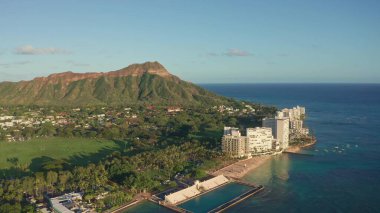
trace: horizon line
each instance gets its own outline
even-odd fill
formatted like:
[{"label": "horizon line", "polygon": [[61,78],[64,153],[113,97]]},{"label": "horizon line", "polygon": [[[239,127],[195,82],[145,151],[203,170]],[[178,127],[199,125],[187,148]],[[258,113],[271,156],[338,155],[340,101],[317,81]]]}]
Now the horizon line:
[{"label": "horizon line", "polygon": [[379,84],[380,86],[380,82],[237,82],[233,83],[229,82],[220,82],[214,83],[200,82],[202,83],[196,82],[198,83],[193,82],[193,83],[198,85],[213,84],[347,84],[369,84],[375,85]]}]

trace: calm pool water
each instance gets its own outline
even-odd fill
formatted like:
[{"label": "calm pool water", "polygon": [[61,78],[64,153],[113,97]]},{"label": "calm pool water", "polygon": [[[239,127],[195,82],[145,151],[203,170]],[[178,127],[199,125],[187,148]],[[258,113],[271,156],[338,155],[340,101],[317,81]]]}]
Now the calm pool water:
[{"label": "calm pool water", "polygon": [[246,192],[252,188],[248,186],[232,182],[205,194],[190,200],[178,206],[185,209],[196,213],[200,213],[207,212],[240,195]]}]

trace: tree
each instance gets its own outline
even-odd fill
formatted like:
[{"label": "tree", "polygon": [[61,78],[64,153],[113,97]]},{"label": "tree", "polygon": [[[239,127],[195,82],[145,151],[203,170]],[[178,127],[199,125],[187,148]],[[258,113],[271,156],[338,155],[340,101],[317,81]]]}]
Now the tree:
[{"label": "tree", "polygon": [[47,186],[51,189],[53,189],[53,186],[57,183],[58,177],[58,176],[57,172],[53,171],[48,171],[46,175],[46,180]]},{"label": "tree", "polygon": [[58,178],[58,188],[61,192],[63,191],[67,188],[67,184],[71,176],[71,173],[68,171],[59,171]]},{"label": "tree", "polygon": [[27,139],[32,139],[30,138],[34,137],[34,133],[35,133],[33,128],[29,127],[27,127],[23,129],[22,132],[22,136],[26,138]]},{"label": "tree", "polygon": [[54,136],[56,134],[56,130],[54,126],[53,126],[51,122],[47,122],[43,123],[37,133],[39,134],[37,135],[44,136]]},{"label": "tree", "polygon": [[126,195],[124,192],[116,192],[109,194],[104,200],[104,206],[107,208],[112,208],[112,207],[120,205],[127,201],[131,199],[131,197]]},{"label": "tree", "polygon": [[234,117],[230,117],[227,122],[227,126],[229,126],[236,127],[238,124],[238,120]]},{"label": "tree", "polygon": [[6,204],[0,205],[0,213],[20,213],[21,211],[21,207],[20,203],[16,203],[12,205],[8,203],[4,203]]},{"label": "tree", "polygon": [[35,211],[35,207],[32,205],[25,205],[27,206],[23,206],[22,209],[22,213],[34,213]]},{"label": "tree", "polygon": [[42,200],[43,198],[43,193],[45,189],[46,184],[45,180],[44,173],[40,172],[36,172],[38,173],[35,173],[35,184],[34,186],[35,192],[34,192],[37,198],[37,199]]}]

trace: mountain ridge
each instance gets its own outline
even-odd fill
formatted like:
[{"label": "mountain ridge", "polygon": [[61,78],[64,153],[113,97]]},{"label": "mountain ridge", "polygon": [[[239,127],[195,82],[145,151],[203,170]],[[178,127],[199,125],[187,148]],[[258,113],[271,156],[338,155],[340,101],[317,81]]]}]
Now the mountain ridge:
[{"label": "mountain ridge", "polygon": [[219,96],[189,82],[184,81],[168,72],[164,66],[156,61],[154,62],[147,62],[140,64],[133,64],[119,70],[108,72],[75,73],[70,71],[66,72],[52,74],[46,77],[37,77],[30,81],[8,82],[4,82],[0,83],[0,105],[80,105],[103,104],[120,104],[149,103],[172,104],[203,104],[220,103],[225,102],[227,98]]},{"label": "mountain ridge", "polygon": [[[46,81],[54,83],[60,80],[64,79],[70,81],[75,81],[87,78],[97,78],[102,76],[115,77],[120,77],[132,75],[132,76],[141,75],[145,73],[149,73],[158,75],[164,77],[176,77],[168,72],[165,67],[155,60],[154,62],[147,62],[140,64],[133,64],[121,69],[113,71],[105,72],[92,72],[78,73],[70,71],[55,73],[51,74],[46,77],[37,77],[31,80],[27,81],[23,80],[18,82],[42,81]],[[10,82],[13,83],[19,83],[17,82]]]}]

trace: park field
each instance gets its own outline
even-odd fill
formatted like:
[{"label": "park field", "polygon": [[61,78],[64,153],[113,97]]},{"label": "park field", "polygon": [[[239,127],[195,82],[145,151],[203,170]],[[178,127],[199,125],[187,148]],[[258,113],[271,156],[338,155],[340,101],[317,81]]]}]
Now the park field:
[{"label": "park field", "polygon": [[121,151],[123,146],[123,142],[101,139],[70,138],[61,138],[54,137],[50,138],[38,138],[23,142],[10,142],[12,143],[1,141],[0,144],[0,170],[6,170],[15,167],[23,168],[28,171],[33,172],[38,171],[42,164],[50,161],[59,160],[63,160],[72,166],[81,165],[85,165],[92,162],[96,162],[114,151]]}]

